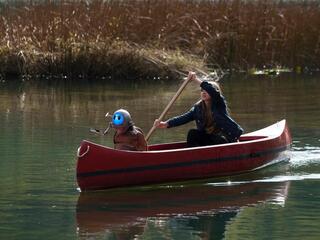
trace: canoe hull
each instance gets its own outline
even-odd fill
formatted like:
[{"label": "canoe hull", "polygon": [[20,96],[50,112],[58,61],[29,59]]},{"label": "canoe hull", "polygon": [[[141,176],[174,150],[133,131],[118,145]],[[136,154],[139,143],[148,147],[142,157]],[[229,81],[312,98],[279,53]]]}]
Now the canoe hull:
[{"label": "canoe hull", "polygon": [[83,140],[78,150],[77,176],[78,184],[81,190],[92,190],[137,185],[154,184],[224,176],[232,175],[254,170],[275,162],[289,159],[285,151],[289,149],[291,142],[291,137],[285,120],[284,120],[267,128],[242,136],[240,142],[220,145],[191,148],[184,148],[185,143],[175,143],[154,145],[149,147],[149,151],[137,152],[115,150]]}]

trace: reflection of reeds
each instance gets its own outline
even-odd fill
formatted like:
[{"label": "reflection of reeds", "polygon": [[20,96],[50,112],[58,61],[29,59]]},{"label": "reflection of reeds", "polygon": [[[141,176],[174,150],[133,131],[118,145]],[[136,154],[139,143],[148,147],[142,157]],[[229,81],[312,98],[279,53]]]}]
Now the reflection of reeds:
[{"label": "reflection of reeds", "polygon": [[[197,1],[161,0],[111,0],[107,1],[70,1],[47,1],[42,4],[28,4],[16,7],[4,4],[1,9],[0,32],[0,71],[8,73],[68,74],[77,75],[122,75],[129,76],[133,74],[151,75],[156,74],[159,69],[148,70],[152,72],[143,73],[145,63],[152,64],[147,59],[161,58],[166,63],[161,67],[168,66],[166,60],[178,55],[183,57],[185,62],[201,67],[202,59],[210,66],[218,65],[224,68],[245,69],[270,65],[319,67],[320,47],[320,5],[317,1],[291,2],[258,0],[254,1],[235,0]],[[197,61],[188,61],[196,58],[187,56],[197,56]],[[180,63],[174,62],[175,67]]]}]

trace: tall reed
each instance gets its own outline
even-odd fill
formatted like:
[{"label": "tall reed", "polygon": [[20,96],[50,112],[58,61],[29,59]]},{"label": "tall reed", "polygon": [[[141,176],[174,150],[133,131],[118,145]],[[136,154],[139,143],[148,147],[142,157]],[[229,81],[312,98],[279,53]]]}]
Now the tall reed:
[{"label": "tall reed", "polygon": [[253,1],[239,0],[201,0],[125,0],[98,0],[94,1],[48,1],[37,3],[31,1],[17,6],[8,4],[2,4],[0,22],[0,73],[50,74],[97,75],[124,74],[126,78],[145,70],[144,64],[148,64],[153,69],[141,74],[144,76],[156,74],[159,68],[165,69],[169,66],[189,68],[194,64],[201,69],[204,63],[209,67],[219,66],[226,69],[245,70],[254,67],[275,66],[319,68],[320,58],[320,3],[316,1],[273,1],[257,0]]}]

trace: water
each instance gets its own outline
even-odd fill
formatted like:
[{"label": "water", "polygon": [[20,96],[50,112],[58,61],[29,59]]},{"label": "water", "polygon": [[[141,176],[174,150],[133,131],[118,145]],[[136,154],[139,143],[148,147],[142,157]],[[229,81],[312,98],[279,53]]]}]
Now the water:
[{"label": "water", "polygon": [[[107,125],[104,115],[119,108],[126,108],[131,112],[134,122],[146,132],[151,128],[153,121],[161,112],[179,87],[180,83],[160,84],[122,84],[113,85],[100,83],[90,84],[81,83],[65,84],[35,84],[11,82],[1,83],[0,88],[0,227],[0,239],[205,239],[318,239],[320,235],[319,225],[320,219],[320,192],[319,188],[320,178],[320,99],[320,77],[314,76],[293,77],[282,76],[275,78],[264,77],[254,78],[236,77],[223,80],[223,89],[233,116],[248,132],[271,124],[282,119],[287,119],[293,138],[293,143],[290,161],[252,173],[228,178],[212,179],[187,183],[131,188],[84,194],[78,191],[75,177],[76,149],[83,138],[112,147],[112,134],[102,137],[89,133],[90,127],[104,129]],[[199,96],[199,88],[191,83],[183,93],[167,115],[171,116],[187,111]],[[194,125],[188,125],[168,130],[158,130],[151,136],[150,143],[184,140],[187,129]]]}]

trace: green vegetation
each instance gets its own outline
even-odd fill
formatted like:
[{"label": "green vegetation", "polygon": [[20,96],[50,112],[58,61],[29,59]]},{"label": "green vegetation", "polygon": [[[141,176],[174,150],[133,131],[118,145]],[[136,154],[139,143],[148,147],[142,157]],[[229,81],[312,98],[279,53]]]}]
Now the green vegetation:
[{"label": "green vegetation", "polygon": [[237,0],[196,1],[164,0],[114,0],[100,1],[44,1],[36,4],[32,1],[17,5],[3,3],[0,9],[0,75],[5,76],[65,76],[75,78],[102,78],[141,79],[157,77],[164,78],[174,77],[178,70],[185,71],[191,69],[205,70],[219,68],[235,71],[246,71],[254,69],[283,67],[299,71],[306,69],[318,70],[320,61],[320,3],[316,1],[273,1],[257,0],[253,1]]}]

